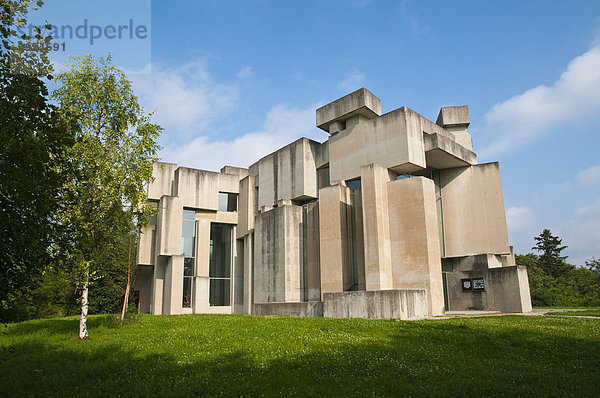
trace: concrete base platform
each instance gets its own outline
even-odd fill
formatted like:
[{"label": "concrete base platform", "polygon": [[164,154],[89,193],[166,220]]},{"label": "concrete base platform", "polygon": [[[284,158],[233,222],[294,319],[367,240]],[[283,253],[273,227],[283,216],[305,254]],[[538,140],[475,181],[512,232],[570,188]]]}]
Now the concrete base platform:
[{"label": "concrete base platform", "polygon": [[319,301],[313,302],[287,302],[259,303],[254,303],[254,315],[269,316],[283,316],[306,317],[323,317],[323,302]]},{"label": "concrete base platform", "polygon": [[398,319],[407,320],[424,318],[428,316],[428,309],[426,291],[423,289],[399,289],[397,290],[363,291],[357,291],[337,293],[325,293],[323,296],[323,309],[325,317],[336,318],[353,318]]}]

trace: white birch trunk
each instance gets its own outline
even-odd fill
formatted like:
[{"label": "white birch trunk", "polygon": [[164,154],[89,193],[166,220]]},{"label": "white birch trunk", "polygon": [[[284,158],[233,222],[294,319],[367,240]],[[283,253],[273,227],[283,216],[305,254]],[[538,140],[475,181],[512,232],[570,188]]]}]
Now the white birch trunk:
[{"label": "white birch trunk", "polygon": [[127,309],[130,288],[131,260],[131,247],[132,243],[131,236],[129,241],[128,256],[128,264],[127,279],[127,283],[122,311],[120,323],[121,326],[123,326],[125,314]]},{"label": "white birch trunk", "polygon": [[79,338],[83,340],[84,339],[88,339],[87,323],[88,305],[88,294],[89,272],[89,264],[86,264],[85,275],[85,279],[81,295],[81,312],[79,330]]}]

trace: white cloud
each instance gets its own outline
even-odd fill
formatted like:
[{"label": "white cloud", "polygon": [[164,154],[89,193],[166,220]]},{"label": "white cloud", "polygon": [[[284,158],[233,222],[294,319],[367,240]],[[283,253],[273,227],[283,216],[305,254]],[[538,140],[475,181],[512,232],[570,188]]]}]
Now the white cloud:
[{"label": "white cloud", "polygon": [[151,73],[134,73],[128,74],[133,82],[134,90],[138,96],[142,105],[147,112],[156,111],[155,120],[169,132],[172,131],[180,135],[186,136],[201,131],[217,118],[221,117],[235,107],[238,96],[238,90],[236,86],[231,84],[222,84],[215,82],[206,69],[204,61],[196,60],[175,68],[170,68],[162,65],[152,64]]},{"label": "white cloud", "polygon": [[348,92],[352,92],[364,86],[365,76],[357,68],[353,68],[343,81],[339,82],[337,86],[338,88]]},{"label": "white cloud", "polygon": [[521,207],[511,207],[506,209],[507,223],[510,230],[517,230],[531,228],[535,222],[536,218],[534,213],[531,208],[523,206]]},{"label": "white cloud", "polygon": [[588,51],[572,60],[558,80],[549,86],[541,85],[522,93],[492,107],[485,116],[485,132],[488,136],[497,137],[490,145],[478,151],[480,158],[497,157],[499,153],[510,151],[534,141],[545,135],[551,127],[561,124],[566,124],[578,118],[592,114],[597,114],[600,109],[600,45],[597,45]]},{"label": "white cloud", "polygon": [[585,186],[600,185],[600,164],[588,168],[588,169],[579,172],[576,176],[576,180],[580,185]]},{"label": "white cloud", "polygon": [[246,66],[246,67],[240,70],[236,75],[240,79],[252,77],[254,73],[254,71],[252,67],[250,66]]},{"label": "white cloud", "polygon": [[183,145],[167,147],[162,152],[163,159],[170,162],[174,162],[184,166],[210,170],[218,170],[225,165],[247,167],[257,161],[262,157],[302,137],[307,137],[321,142],[327,137],[324,132],[319,133],[315,126],[315,109],[319,106],[315,104],[306,109],[290,108],[283,105],[278,105],[270,109],[266,116],[264,127],[258,131],[247,133],[242,136],[229,140],[216,141],[204,136],[197,137],[190,142]]},{"label": "white cloud", "polygon": [[568,261],[578,265],[583,265],[585,260],[593,257],[600,257],[600,199],[597,200],[583,207],[577,209],[572,217],[562,230],[564,231],[564,236],[568,238],[563,240],[564,244],[568,245],[568,251],[570,256]]}]

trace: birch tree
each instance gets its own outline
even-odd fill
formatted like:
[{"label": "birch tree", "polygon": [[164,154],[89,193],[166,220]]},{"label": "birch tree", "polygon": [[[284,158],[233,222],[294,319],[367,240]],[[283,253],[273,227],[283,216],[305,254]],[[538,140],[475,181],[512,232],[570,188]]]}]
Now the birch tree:
[{"label": "birch tree", "polygon": [[153,162],[158,160],[157,156],[158,146],[156,142],[162,128],[149,120],[151,115],[144,113],[124,73],[113,65],[110,57],[98,58],[89,55],[74,57],[68,70],[57,75],[58,88],[52,94],[65,118],[71,118],[77,123],[80,132],[70,154],[76,171],[75,177],[68,182],[61,219],[71,238],[69,249],[71,260],[77,270],[81,297],[81,313],[79,331],[80,339],[88,339],[87,322],[89,284],[96,272],[103,255],[115,245],[121,232],[115,227],[125,221],[135,229],[146,223],[152,210],[146,200],[147,184],[151,177]]}]

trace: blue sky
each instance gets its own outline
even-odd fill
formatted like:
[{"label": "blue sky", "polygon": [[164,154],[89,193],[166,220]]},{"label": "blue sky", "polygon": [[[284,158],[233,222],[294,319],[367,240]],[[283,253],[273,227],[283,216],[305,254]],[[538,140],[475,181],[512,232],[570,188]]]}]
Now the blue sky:
[{"label": "blue sky", "polygon": [[[113,54],[116,64],[127,70],[142,104],[166,130],[160,140],[164,160],[194,167],[217,170],[224,164],[246,166],[265,154],[302,136],[323,142],[328,136],[314,127],[314,109],[364,85],[381,99],[384,113],[405,105],[435,122],[440,106],[469,105],[474,148],[481,162],[500,160],[510,239],[518,254],[529,252],[543,227],[562,237],[571,261],[578,264],[593,256],[600,257],[600,11],[599,1],[349,1],[165,1],[135,0],[129,1],[49,0],[37,17],[77,26],[85,18],[99,26],[116,25],[132,20],[149,28],[148,37],[139,40],[98,38],[93,46],[83,39],[69,41],[66,53]],[[58,66],[65,62],[65,53],[53,54]]]}]

